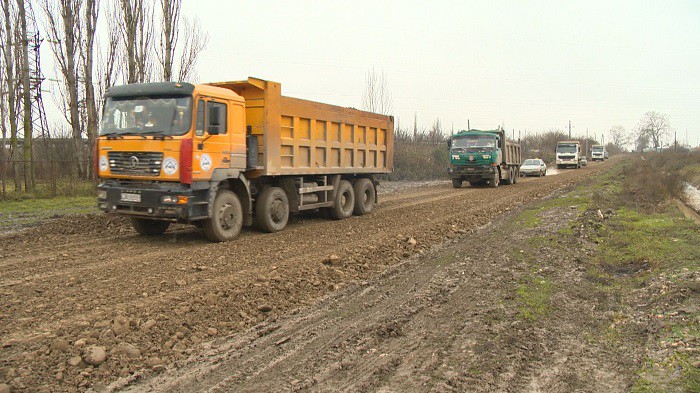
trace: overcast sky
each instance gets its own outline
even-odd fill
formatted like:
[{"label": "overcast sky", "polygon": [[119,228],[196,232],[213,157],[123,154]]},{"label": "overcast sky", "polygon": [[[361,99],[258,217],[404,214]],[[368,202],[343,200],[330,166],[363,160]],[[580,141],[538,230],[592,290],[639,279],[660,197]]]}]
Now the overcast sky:
[{"label": "overcast sky", "polygon": [[200,20],[210,38],[208,48],[199,61],[198,72],[200,81],[237,80],[252,76],[281,82],[284,95],[360,108],[367,70],[385,71],[393,101],[394,114],[403,127],[412,124],[416,112],[419,124],[426,127],[439,118],[445,130],[466,128],[468,118],[473,128],[493,128],[504,123],[507,129],[541,131],[555,128],[564,129],[571,119],[574,135],[599,134],[617,123],[631,131],[646,111],[653,110],[669,115],[672,128],[678,131],[679,139],[685,139],[686,128],[693,146],[700,140],[700,1],[424,1],[275,1],[183,0],[183,14]]}]

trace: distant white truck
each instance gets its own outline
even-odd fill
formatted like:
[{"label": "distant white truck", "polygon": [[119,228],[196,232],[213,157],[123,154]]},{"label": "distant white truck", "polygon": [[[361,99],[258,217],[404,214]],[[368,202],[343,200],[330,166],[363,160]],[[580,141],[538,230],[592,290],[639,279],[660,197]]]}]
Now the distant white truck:
[{"label": "distant white truck", "polygon": [[556,150],[556,164],[558,169],[569,167],[572,167],[578,169],[582,167],[581,160],[582,155],[581,150],[581,142],[573,140],[571,141],[562,141],[558,142]]},{"label": "distant white truck", "polygon": [[607,158],[607,152],[604,146],[602,145],[594,145],[592,146],[591,155],[591,160],[594,161],[604,161],[605,158]]}]

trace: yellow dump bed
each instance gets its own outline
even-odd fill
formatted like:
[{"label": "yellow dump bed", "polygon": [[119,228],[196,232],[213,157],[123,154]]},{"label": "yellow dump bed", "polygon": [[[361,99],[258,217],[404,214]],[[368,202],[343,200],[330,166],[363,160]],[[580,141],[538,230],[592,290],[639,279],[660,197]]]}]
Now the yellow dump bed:
[{"label": "yellow dump bed", "polygon": [[280,83],[253,78],[243,81],[222,82],[211,85],[229,89],[246,99],[246,121],[248,133],[258,137],[258,168],[250,176],[362,173],[387,173],[393,169],[393,117],[300,99],[282,96]]}]

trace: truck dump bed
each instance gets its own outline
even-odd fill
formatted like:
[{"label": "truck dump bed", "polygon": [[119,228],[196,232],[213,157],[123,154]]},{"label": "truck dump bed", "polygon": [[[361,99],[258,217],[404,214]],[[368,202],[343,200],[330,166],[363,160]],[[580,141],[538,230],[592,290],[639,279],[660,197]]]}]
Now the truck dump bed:
[{"label": "truck dump bed", "polygon": [[282,96],[280,83],[253,78],[243,81],[221,82],[210,85],[230,89],[246,99],[247,133],[258,137],[258,165],[251,176],[360,173],[389,173],[393,167],[393,117],[342,107]]}]

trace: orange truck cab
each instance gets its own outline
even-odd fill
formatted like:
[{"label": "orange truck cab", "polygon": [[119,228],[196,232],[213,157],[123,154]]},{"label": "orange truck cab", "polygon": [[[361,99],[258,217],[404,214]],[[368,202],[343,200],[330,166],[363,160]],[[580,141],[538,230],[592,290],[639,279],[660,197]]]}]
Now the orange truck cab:
[{"label": "orange truck cab", "polygon": [[376,174],[391,172],[393,147],[393,117],[282,96],[281,84],[254,78],[248,80],[197,85],[171,82],[123,85],[112,87],[107,92],[95,158],[100,180],[98,188],[98,207],[105,212],[130,216],[133,227],[142,235],[156,235],[164,233],[172,222],[190,223],[201,227],[211,241],[226,241],[235,238],[243,225],[256,225],[266,232],[277,232],[286,226],[290,212],[317,209],[325,210],[331,218],[342,219],[354,214],[367,214],[373,210],[376,200]]}]

